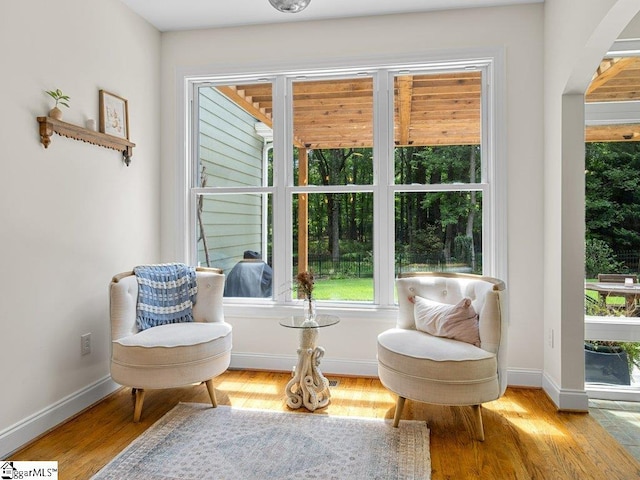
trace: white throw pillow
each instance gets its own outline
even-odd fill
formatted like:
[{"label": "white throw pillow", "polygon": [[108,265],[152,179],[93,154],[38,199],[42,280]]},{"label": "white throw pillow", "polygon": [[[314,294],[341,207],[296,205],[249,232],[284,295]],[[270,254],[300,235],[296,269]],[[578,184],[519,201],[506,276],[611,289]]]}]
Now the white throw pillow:
[{"label": "white throw pillow", "polygon": [[471,298],[463,298],[458,304],[452,305],[429,300],[416,295],[413,299],[414,305],[414,315],[417,329],[435,336],[450,338],[472,344],[479,347],[480,343],[478,320],[478,316],[472,305]]}]

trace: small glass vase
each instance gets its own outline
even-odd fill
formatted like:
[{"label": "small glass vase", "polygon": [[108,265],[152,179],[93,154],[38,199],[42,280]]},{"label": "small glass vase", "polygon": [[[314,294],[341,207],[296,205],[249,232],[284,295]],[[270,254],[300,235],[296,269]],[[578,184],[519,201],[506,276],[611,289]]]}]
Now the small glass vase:
[{"label": "small glass vase", "polygon": [[316,303],[315,299],[305,299],[303,309],[304,307],[304,317],[306,321],[314,321],[316,318]]}]

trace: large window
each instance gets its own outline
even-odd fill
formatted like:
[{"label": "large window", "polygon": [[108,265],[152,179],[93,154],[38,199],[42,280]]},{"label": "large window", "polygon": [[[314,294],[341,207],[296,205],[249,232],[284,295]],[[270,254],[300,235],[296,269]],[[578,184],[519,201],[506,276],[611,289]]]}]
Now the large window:
[{"label": "large window", "polygon": [[495,192],[491,183],[496,161],[489,124],[492,108],[487,79],[493,65],[488,61],[461,64],[380,69],[357,72],[288,74],[262,78],[193,81],[190,203],[193,229],[190,238],[192,262],[223,268],[227,276],[226,297],[251,297],[283,304],[297,300],[293,280],[299,271],[310,270],[315,275],[317,301],[387,306],[394,303],[394,278],[402,272],[422,270],[452,271],[495,274]]},{"label": "large window", "polygon": [[482,274],[482,192],[487,186],[483,173],[483,153],[481,132],[482,94],[482,71],[457,71],[438,74],[399,75],[394,78],[395,120],[394,124],[395,196],[395,230],[396,274],[405,271],[448,270]]}]

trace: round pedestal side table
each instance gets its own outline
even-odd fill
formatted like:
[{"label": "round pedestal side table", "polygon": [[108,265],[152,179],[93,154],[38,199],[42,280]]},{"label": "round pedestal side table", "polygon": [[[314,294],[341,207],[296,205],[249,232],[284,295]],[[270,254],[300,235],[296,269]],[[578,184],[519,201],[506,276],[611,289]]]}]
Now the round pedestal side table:
[{"label": "round pedestal side table", "polygon": [[300,329],[300,344],[298,350],[298,362],[293,371],[292,378],[288,383],[285,390],[288,406],[293,409],[304,407],[311,411],[327,406],[330,400],[329,382],[324,376],[319,368],[320,362],[325,352],[324,348],[316,346],[316,342],[319,328],[331,326],[339,323],[339,317],[332,315],[316,315],[314,319],[308,319],[303,316],[292,316],[281,319],[280,323],[283,327]]}]

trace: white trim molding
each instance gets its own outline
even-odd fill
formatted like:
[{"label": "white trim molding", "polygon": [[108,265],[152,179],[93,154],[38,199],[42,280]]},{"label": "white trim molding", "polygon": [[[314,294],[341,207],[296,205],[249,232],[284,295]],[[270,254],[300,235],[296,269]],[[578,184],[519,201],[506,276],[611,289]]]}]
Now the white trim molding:
[{"label": "white trim molding", "polygon": [[508,387],[540,388],[542,387],[542,380],[543,374],[542,370],[536,369],[507,368],[507,373],[508,374],[507,381]]},{"label": "white trim molding", "polygon": [[[296,355],[280,355],[260,354],[245,352],[232,353],[230,369],[245,370],[283,371],[288,373],[297,364],[298,358]],[[327,358],[323,358],[320,367],[324,375],[346,375],[353,376],[374,377],[378,377],[377,361],[365,360],[358,360]]]},{"label": "white trim molding", "polygon": [[585,103],[585,124],[588,126],[605,125],[620,124],[635,124],[640,123],[640,101],[634,101],[602,102],[595,102]]},{"label": "white trim molding", "polygon": [[[239,370],[256,370],[290,372],[299,359],[296,355],[283,355],[259,354],[248,352],[232,352],[230,369]],[[377,360],[355,359],[341,359],[324,357],[320,367],[325,375],[341,375],[371,377],[378,377]],[[543,387],[543,374],[541,370],[531,369],[519,369],[508,369],[508,387],[537,388]]]},{"label": "white trim molding", "polygon": [[546,372],[543,376],[543,381],[542,386],[544,390],[559,410],[564,411],[588,412],[588,401],[589,399],[586,390],[561,389],[549,375]]},{"label": "white trim molding", "polygon": [[78,391],[9,427],[0,432],[0,458],[7,458],[10,454],[26,444],[100,401],[110,394],[122,387],[112,381],[109,375]]}]

